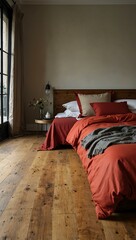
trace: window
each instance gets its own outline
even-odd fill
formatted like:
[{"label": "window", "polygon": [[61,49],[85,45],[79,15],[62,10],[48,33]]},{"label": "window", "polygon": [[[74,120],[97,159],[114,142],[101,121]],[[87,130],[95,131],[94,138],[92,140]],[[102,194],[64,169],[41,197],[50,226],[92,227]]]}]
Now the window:
[{"label": "window", "polygon": [[7,4],[7,2],[3,0],[4,1],[1,0],[0,3],[0,140],[1,140],[8,136],[8,122],[9,102],[9,89],[10,71],[11,49],[11,29],[12,11],[11,7]]}]

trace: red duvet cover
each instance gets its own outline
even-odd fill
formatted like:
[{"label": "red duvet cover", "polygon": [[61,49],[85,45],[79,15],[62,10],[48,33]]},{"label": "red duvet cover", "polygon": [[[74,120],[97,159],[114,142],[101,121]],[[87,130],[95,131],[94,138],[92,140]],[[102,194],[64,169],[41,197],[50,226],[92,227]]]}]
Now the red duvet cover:
[{"label": "red duvet cover", "polygon": [[127,125],[132,126],[136,126],[136,114],[131,113],[127,114],[123,114],[103,116],[98,117],[94,116],[85,118],[76,122],[69,133],[66,140],[72,145],[79,155],[82,161],[83,166],[87,172],[93,200],[95,204],[96,212],[98,218],[101,219],[107,218],[109,216],[115,211],[119,203],[124,199],[132,200],[136,200],[136,143],[126,144],[118,144],[110,146],[101,154],[95,156],[91,158],[87,158],[87,152],[81,145],[81,140],[86,136],[93,131],[98,128],[104,128],[114,126]]},{"label": "red duvet cover", "polygon": [[55,118],[52,123],[50,127],[48,132],[47,133],[45,140],[40,149],[41,150],[50,150],[54,149],[63,145],[69,145],[67,141],[66,140],[67,135],[74,124],[77,121],[76,118],[70,117],[68,118]]}]

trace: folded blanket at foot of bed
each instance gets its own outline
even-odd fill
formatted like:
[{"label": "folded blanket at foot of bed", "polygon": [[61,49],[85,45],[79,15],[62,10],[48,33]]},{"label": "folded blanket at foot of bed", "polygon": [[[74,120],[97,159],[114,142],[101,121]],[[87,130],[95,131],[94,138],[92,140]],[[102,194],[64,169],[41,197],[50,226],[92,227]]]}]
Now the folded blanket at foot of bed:
[{"label": "folded blanket at foot of bed", "polygon": [[125,143],[128,144],[132,143],[136,143],[136,126],[126,126],[122,125],[124,126],[117,126],[106,128],[99,128],[95,130],[91,133],[87,135],[84,139],[81,140],[81,144],[87,151],[88,149],[88,157],[90,158],[95,155],[103,153],[106,148],[114,144],[121,144]]}]

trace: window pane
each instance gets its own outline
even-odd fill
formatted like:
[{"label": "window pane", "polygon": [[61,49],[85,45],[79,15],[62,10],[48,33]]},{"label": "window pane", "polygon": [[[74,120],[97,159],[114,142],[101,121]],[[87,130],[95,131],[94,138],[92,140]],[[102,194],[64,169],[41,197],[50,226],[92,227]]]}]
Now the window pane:
[{"label": "window pane", "polygon": [[8,137],[8,121],[9,101],[9,75],[8,75],[10,72],[10,56],[9,52],[11,45],[11,35],[12,15],[12,8],[8,5],[8,1],[10,0],[0,0],[0,91],[1,89],[0,94],[0,141]]},{"label": "window pane", "polygon": [[[0,74],[1,72],[1,49],[0,51]],[[1,40],[1,36],[0,38]]]},{"label": "window pane", "polygon": [[0,95],[1,93],[1,73],[0,75]]},{"label": "window pane", "polygon": [[3,15],[3,50],[8,52],[8,17],[7,19],[6,15]]},{"label": "window pane", "polygon": [[3,53],[3,72],[4,74],[8,74],[8,54],[4,52]]},{"label": "window pane", "polygon": [[1,122],[1,93],[0,95],[0,124]]},{"label": "window pane", "polygon": [[[0,9],[0,34],[1,32],[1,7]],[[1,47],[1,36],[0,38],[0,49]]]},{"label": "window pane", "polygon": [[7,95],[3,95],[3,122],[6,122],[7,120]]},{"label": "window pane", "polygon": [[8,92],[8,80],[7,76],[3,76],[3,94],[7,94]]}]

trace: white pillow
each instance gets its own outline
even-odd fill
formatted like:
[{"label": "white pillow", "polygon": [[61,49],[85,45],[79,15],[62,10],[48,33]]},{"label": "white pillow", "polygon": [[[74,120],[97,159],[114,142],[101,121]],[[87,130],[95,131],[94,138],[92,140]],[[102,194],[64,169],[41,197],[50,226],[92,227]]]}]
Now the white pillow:
[{"label": "white pillow", "polygon": [[77,118],[80,114],[80,112],[79,111],[73,112],[68,109],[64,111],[66,112],[65,113],[67,117],[73,117]]},{"label": "white pillow", "polygon": [[129,109],[131,112],[136,113],[136,99],[117,99],[119,100],[115,100],[115,102],[122,102],[126,101]]},{"label": "white pillow", "polygon": [[61,112],[63,113],[59,113],[55,115],[55,118],[61,118],[66,117],[66,116],[65,112]]},{"label": "white pillow", "polygon": [[62,105],[64,108],[68,109],[72,112],[79,112],[79,108],[77,102],[78,101],[72,101],[68,102]]}]

